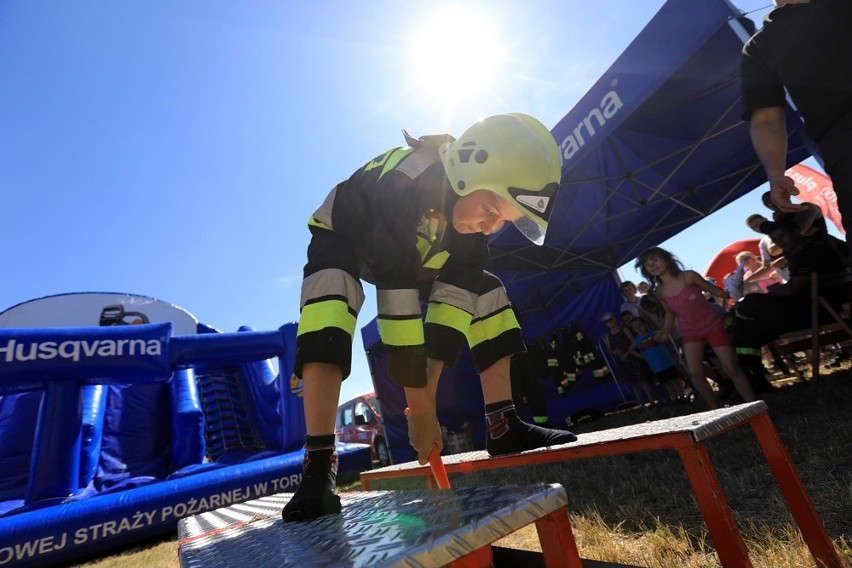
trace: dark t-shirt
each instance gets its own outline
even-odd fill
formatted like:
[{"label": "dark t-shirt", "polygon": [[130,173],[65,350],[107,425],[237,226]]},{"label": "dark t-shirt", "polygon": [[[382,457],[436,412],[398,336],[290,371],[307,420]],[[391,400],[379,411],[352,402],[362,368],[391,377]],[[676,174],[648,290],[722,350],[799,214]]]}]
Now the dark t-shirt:
[{"label": "dark t-shirt", "polygon": [[852,0],[812,0],[804,4],[789,4],[774,10],[766,16],[763,27],[744,45],[741,69],[744,120],[750,120],[753,111],[759,108],[784,106],[785,86],[804,119],[808,134],[817,142],[830,128],[841,124],[852,130],[852,20]]},{"label": "dark t-shirt", "polygon": [[[852,274],[841,251],[836,247],[827,242],[813,239],[806,239],[803,247],[795,253],[785,252],[787,260],[791,278],[805,278],[809,279],[812,272],[818,272],[820,293],[828,298],[831,303],[837,305],[846,300],[846,291],[852,282]],[[809,284],[799,293],[799,297],[804,301],[810,297]]]}]

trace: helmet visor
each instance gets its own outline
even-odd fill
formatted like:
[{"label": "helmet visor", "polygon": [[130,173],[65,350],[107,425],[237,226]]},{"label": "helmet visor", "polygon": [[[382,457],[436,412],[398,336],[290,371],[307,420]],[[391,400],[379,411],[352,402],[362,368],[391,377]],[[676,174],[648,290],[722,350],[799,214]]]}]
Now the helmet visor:
[{"label": "helmet visor", "polygon": [[529,240],[536,245],[540,246],[543,245],[545,239],[546,227],[543,227],[524,215],[513,221],[516,228]]},{"label": "helmet visor", "polygon": [[529,240],[536,245],[541,246],[544,242],[546,230],[546,226],[542,226],[530,217],[529,214],[516,203],[514,203],[498,193],[491,192],[498,205],[498,209],[502,212],[511,211],[514,213],[507,216],[519,231]]}]

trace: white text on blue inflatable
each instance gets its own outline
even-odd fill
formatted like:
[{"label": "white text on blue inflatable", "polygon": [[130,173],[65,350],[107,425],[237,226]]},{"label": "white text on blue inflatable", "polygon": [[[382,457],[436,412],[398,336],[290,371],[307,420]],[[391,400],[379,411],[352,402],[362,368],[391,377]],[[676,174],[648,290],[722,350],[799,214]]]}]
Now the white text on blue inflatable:
[{"label": "white text on blue inflatable", "polygon": [[53,341],[26,343],[19,343],[14,339],[10,339],[4,347],[0,346],[0,356],[6,363],[39,360],[49,360],[57,358],[69,359],[77,363],[82,358],[128,356],[158,356],[162,354],[162,342],[155,339],[146,340],[142,339],[121,339],[71,340],[59,342]]}]

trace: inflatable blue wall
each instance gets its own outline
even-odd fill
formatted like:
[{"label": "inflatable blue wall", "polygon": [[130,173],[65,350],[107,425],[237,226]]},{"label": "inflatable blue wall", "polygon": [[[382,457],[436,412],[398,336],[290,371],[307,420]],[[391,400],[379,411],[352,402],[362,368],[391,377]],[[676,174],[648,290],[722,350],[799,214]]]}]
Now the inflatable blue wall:
[{"label": "inflatable blue wall", "polygon": [[[179,518],[274,493],[293,491],[301,479],[304,412],[298,386],[291,383],[296,325],[290,323],[275,331],[255,332],[243,327],[238,333],[222,333],[193,321],[151,323],[151,315],[125,326],[104,309],[99,327],[0,328],[0,562],[0,566],[49,566],[123,546],[175,530]],[[338,446],[341,479],[352,478],[372,466],[369,445],[350,444]],[[0,314],[0,327],[15,323],[17,314],[39,308],[37,303]],[[113,295],[63,295],[62,300],[114,302]],[[174,334],[175,327],[187,332],[195,324],[194,334]],[[144,297],[122,295],[138,304]],[[280,372],[275,371],[271,359],[278,358]],[[114,313],[126,318],[129,309]],[[153,303],[145,311],[155,312]]]}]

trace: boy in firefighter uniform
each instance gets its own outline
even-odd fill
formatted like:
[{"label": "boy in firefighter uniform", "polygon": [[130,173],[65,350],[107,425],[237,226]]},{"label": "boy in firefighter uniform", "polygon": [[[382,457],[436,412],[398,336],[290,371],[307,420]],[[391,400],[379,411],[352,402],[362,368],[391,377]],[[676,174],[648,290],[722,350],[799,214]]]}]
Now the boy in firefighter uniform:
[{"label": "boy in firefighter uniform", "polygon": [[[444,364],[453,365],[467,341],[482,385],[487,425],[487,450],[492,456],[574,441],[576,437],[569,431],[552,430],[524,423],[517,417],[511,397],[510,356],[525,351],[520,328],[501,281],[486,271],[488,236],[510,221],[532,242],[542,245],[561,177],[561,155],[548,129],[531,116],[517,113],[491,116],[471,126],[458,140],[448,135],[426,136],[416,139],[404,132],[407,146],[394,148],[370,161],[333,189],[308,223],[312,236],[304,269],[295,371],[303,380],[307,437],[303,481],[281,514],[285,521],[307,520],[340,512],[340,499],[335,493],[336,473],[334,426],[341,383],[350,373],[352,339],[364,295],[360,279],[376,285],[379,334],[388,352],[387,367],[391,380],[405,389],[409,439],[423,465],[434,447],[443,448],[435,404],[438,380]],[[429,302],[424,320],[421,302]]]}]

